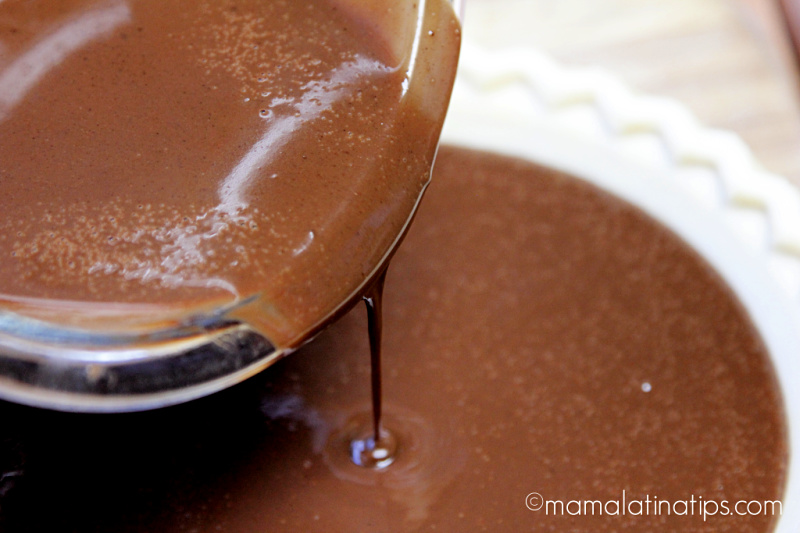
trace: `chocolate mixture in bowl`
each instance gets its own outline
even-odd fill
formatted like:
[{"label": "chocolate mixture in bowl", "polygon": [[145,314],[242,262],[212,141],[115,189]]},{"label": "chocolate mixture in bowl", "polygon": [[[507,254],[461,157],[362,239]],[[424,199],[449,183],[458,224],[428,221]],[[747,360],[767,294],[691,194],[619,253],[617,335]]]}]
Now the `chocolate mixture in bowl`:
[{"label": "chocolate mixture in bowl", "polygon": [[[219,307],[250,302],[233,317],[247,322],[279,347],[294,346],[363,287],[395,245],[426,186],[453,78],[459,39],[458,24],[447,1],[392,3],[363,0],[182,1],[124,0],[63,2],[7,0],[0,4],[0,182],[4,199],[0,230],[0,301],[5,309],[61,326],[110,331],[163,326]],[[398,45],[392,21],[414,18],[424,6],[423,34],[412,51],[410,37]]]}]

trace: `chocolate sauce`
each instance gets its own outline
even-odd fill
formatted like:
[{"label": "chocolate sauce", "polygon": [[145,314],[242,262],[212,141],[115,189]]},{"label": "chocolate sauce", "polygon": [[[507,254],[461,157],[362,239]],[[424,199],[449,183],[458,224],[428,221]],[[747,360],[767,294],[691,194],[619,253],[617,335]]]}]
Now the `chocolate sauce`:
[{"label": "chocolate sauce", "polygon": [[364,298],[367,307],[368,325],[368,330],[370,345],[371,382],[373,410],[374,432],[373,436],[376,442],[380,439],[380,423],[382,408],[382,395],[381,354],[381,342],[383,325],[382,320],[382,299],[386,273],[385,270],[370,288]]},{"label": "chocolate sauce", "polygon": [[433,182],[405,241],[393,259],[383,297],[384,387],[383,424],[392,430],[399,446],[393,465],[383,469],[361,468],[350,461],[350,443],[374,422],[369,402],[369,354],[366,312],[358,306],[313,341],[252,380],[215,396],[159,411],[111,416],[65,414],[0,403],[0,529],[4,531],[247,531],[568,531],[601,533],[609,531],[771,531],[773,516],[708,516],[692,515],[556,516],[526,509],[526,496],[537,491],[545,500],[611,500],[655,498],[659,500],[775,500],[781,498],[787,461],[786,431],[781,398],[764,346],[742,307],[713,270],[678,238],[639,211],[581,181],[527,162],[445,147],[440,152]]},{"label": "chocolate sauce", "polygon": [[0,305],[24,315],[65,327],[114,332],[162,328],[230,307],[229,318],[249,323],[279,348],[299,345],[345,303],[359,299],[364,283],[380,269],[399,239],[426,186],[455,71],[460,29],[447,0],[397,3],[366,0],[226,0],[200,1],[124,0],[51,2],[46,0],[6,0],[0,3],[0,174],[4,203],[0,226]]},{"label": "chocolate sauce", "polygon": [[383,322],[382,315],[382,302],[386,271],[384,270],[370,287],[364,297],[367,313],[367,323],[370,351],[370,371],[372,410],[372,430],[369,436],[358,436],[350,442],[350,453],[352,461],[357,465],[373,468],[384,468],[388,466],[394,461],[398,444],[392,432],[382,427],[382,369],[381,371]]}]

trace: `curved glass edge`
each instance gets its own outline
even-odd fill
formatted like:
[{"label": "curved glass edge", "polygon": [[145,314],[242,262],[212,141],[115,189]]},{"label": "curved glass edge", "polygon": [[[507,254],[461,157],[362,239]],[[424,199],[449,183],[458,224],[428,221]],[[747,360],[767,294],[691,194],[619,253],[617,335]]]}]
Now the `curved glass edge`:
[{"label": "curved glass edge", "polygon": [[81,360],[73,361],[43,357],[19,357],[15,354],[0,354],[0,398],[33,406],[63,411],[98,412],[120,412],[152,409],[180,403],[213,393],[240,382],[268,367],[290,352],[276,348],[262,336],[255,333],[245,326],[236,325],[194,346],[157,357],[150,356],[137,361],[87,363]]},{"label": "curved glass edge", "polygon": [[11,352],[35,356],[102,362],[140,359],[145,351],[154,355],[176,350],[175,346],[196,344],[222,330],[229,329],[238,322],[226,318],[234,309],[245,306],[254,300],[255,296],[205,314],[190,314],[179,324],[167,325],[150,329],[125,331],[100,331],[67,327],[31,318],[6,310],[0,310],[0,351]]}]

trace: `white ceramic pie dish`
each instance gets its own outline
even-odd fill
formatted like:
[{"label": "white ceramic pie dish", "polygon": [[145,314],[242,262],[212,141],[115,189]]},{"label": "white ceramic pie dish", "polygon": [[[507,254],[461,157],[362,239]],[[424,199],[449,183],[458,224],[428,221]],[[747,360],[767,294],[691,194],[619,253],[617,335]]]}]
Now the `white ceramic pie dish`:
[{"label": "white ceramic pie dish", "polygon": [[746,146],[734,135],[704,128],[684,108],[674,101],[634,95],[607,73],[596,70],[573,70],[560,67],[539,52],[529,48],[490,52],[467,45],[463,52],[460,69],[442,142],[517,156],[565,171],[592,183],[641,208],[685,240],[714,267],[742,302],[760,333],[771,356],[782,391],[788,425],[790,460],[776,533],[800,532],[800,462],[796,459],[800,438],[800,388],[794,386],[800,379],[800,192],[785,179],[764,172],[754,160]]}]

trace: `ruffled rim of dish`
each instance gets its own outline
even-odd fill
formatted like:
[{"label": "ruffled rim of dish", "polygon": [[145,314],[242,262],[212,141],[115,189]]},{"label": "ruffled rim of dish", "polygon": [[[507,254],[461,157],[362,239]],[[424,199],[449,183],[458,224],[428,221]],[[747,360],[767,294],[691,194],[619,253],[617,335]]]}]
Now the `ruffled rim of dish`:
[{"label": "ruffled rim of dish", "polygon": [[[458,91],[498,92],[511,86],[525,87],[529,97],[526,104],[566,134],[580,137],[583,142],[595,143],[679,181],[704,183],[696,186],[686,183],[679,184],[690,198],[706,209],[725,212],[724,218],[746,247],[754,253],[762,255],[775,279],[800,309],[800,190],[784,177],[765,170],[742,139],[732,132],[704,127],[686,107],[673,99],[637,94],[609,73],[599,68],[569,68],[560,65],[540,51],[529,47],[504,49],[499,52],[490,52],[476,46],[464,45],[454,99],[458,99]],[[509,112],[525,116],[518,100],[510,104]],[[579,109],[589,112],[577,118],[569,113]],[[595,124],[587,124],[587,114],[594,114]],[[449,140],[446,129],[444,141]]]}]

